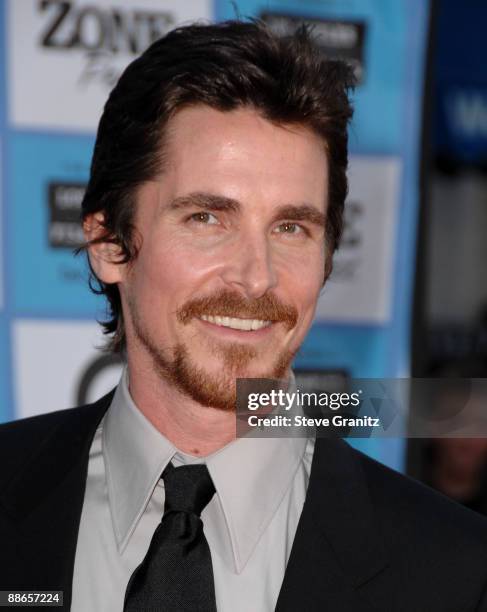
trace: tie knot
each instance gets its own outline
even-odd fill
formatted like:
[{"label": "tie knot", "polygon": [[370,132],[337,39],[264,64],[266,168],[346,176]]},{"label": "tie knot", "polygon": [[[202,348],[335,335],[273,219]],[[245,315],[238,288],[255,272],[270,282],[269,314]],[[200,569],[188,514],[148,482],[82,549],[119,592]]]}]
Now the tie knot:
[{"label": "tie knot", "polygon": [[176,468],[170,462],[162,474],[164,482],[165,490],[165,512],[174,511],[193,513],[199,516],[214,495],[215,489],[206,465],[202,464],[190,465],[184,465]]}]

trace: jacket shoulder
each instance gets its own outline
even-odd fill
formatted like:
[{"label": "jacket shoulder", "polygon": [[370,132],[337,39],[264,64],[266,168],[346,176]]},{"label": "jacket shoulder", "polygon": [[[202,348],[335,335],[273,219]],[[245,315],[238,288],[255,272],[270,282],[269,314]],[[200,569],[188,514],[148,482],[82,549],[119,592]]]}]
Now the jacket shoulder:
[{"label": "jacket shoulder", "polygon": [[58,433],[62,435],[77,435],[98,423],[111,402],[114,390],[94,403],[68,409],[56,411],[5,423],[0,425],[0,487],[13,474],[32,459],[42,448],[52,436]]},{"label": "jacket shoulder", "polygon": [[389,563],[388,574],[396,586],[397,600],[390,608],[401,612],[410,610],[452,612],[467,610],[487,611],[487,518],[468,509],[418,481],[397,472],[361,453],[352,449],[364,477],[375,519],[375,528],[383,543]]},{"label": "jacket shoulder", "polygon": [[487,518],[461,505],[419,481],[395,471],[356,450],[352,450],[361,466],[375,511],[380,518],[383,535],[392,547],[402,546],[404,550],[416,548],[420,542],[422,552],[420,558],[439,558],[439,550],[457,560],[463,555],[468,556],[470,565],[476,556],[487,568]]}]

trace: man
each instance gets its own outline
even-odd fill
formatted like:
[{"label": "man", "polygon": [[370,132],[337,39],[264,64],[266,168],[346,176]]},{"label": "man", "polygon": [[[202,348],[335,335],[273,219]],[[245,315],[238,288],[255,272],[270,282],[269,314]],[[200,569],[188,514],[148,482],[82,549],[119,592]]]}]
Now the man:
[{"label": "man", "polygon": [[353,82],[346,66],[322,58],[304,29],[291,38],[279,39],[260,24],[232,22],[213,26],[192,26],[172,31],[129,66],[108,99],[99,127],[83,215],[91,269],[110,305],[111,348],[126,355],[127,367],[115,392],[92,405],[4,426],[1,431],[1,590],[64,590],[64,608],[79,611],[151,610],[172,611],[361,611],[454,612],[487,609],[487,527],[482,519],[336,441],[304,439],[235,439],[235,378],[245,377],[291,378],[290,365],[312,322],[318,295],[330,272],[332,255],[339,242],[346,189],[347,127],[351,114],[347,93]]}]

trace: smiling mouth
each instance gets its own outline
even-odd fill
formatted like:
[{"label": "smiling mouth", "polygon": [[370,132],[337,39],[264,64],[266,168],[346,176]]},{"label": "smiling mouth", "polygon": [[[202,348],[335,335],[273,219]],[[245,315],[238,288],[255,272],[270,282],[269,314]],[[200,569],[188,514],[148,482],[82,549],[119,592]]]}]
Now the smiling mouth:
[{"label": "smiling mouth", "polygon": [[272,325],[272,321],[253,319],[247,319],[232,317],[219,316],[201,315],[200,318],[204,321],[220,326],[242,331],[256,331]]}]

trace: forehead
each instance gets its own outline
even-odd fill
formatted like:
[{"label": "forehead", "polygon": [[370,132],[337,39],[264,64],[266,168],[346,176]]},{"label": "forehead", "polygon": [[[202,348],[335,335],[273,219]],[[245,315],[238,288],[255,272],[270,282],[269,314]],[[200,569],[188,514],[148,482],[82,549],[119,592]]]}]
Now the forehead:
[{"label": "forehead", "polygon": [[[324,141],[306,127],[291,125],[276,125],[263,117],[253,108],[240,108],[226,113],[201,105],[182,109],[170,121],[167,127],[165,149],[165,174],[172,176],[174,188],[179,192],[184,189],[211,190],[220,187],[226,190],[225,196],[242,198],[252,193],[271,198],[282,198],[284,190],[289,191],[289,198],[326,201],[327,173],[327,161]],[[229,193],[233,189],[242,193]]]}]

